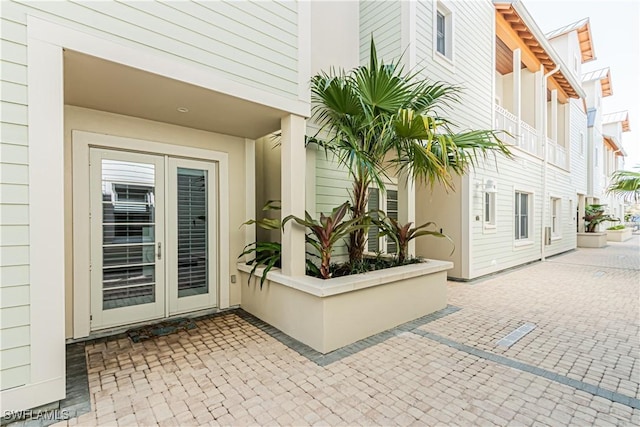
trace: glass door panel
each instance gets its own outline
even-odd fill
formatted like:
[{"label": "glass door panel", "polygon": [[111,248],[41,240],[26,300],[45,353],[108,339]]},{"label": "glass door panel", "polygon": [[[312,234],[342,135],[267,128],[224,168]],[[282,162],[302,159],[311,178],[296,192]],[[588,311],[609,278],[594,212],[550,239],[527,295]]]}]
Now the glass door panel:
[{"label": "glass door panel", "polygon": [[169,289],[170,303],[170,311],[174,313],[213,307],[216,301],[217,270],[215,265],[216,253],[216,207],[214,201],[216,197],[215,174],[215,165],[209,162],[170,158],[169,163],[169,235],[170,253],[175,259],[170,259],[170,283],[175,282],[177,286]]},{"label": "glass door panel", "polygon": [[93,327],[104,327],[135,322],[161,316],[164,312],[164,263],[162,257],[162,236],[164,212],[163,197],[163,157],[96,149],[91,149],[92,203],[92,259],[91,263]]}]

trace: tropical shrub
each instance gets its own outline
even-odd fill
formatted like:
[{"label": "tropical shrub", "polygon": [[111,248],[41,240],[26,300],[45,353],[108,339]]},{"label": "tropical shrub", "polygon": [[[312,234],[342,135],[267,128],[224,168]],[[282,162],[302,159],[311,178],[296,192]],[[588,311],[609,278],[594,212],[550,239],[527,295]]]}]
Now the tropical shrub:
[{"label": "tropical shrub", "polygon": [[606,205],[598,204],[593,204],[591,205],[585,205],[585,215],[583,218],[585,221],[585,231],[591,233],[596,231],[598,225],[606,221],[617,222],[621,220],[605,213]]},{"label": "tropical shrub", "polygon": [[[272,268],[281,266],[282,247],[280,242],[265,242],[257,241],[247,245],[239,256],[240,258],[246,255],[254,255],[254,258],[246,262],[249,265],[254,265],[249,275],[248,283],[250,284],[251,278],[255,273],[259,266],[263,264],[264,268],[260,282],[260,287],[262,288],[267,275]],[[282,221],[278,218],[272,218],[266,217],[258,220],[250,220],[242,224],[247,225],[255,224],[259,227],[265,230],[280,230]],[[277,211],[281,210],[280,201],[270,200],[262,208],[262,212]]]},{"label": "tropical shrub", "polygon": [[343,239],[352,232],[357,229],[365,227],[365,224],[357,224],[363,218],[357,217],[347,220],[343,220],[349,210],[350,206],[349,202],[346,202],[341,205],[333,209],[329,217],[321,212],[319,220],[313,219],[309,213],[305,211],[305,220],[291,214],[282,220],[282,228],[288,221],[293,220],[297,223],[309,229],[306,241],[317,250],[320,255],[320,275],[323,279],[327,279],[331,277],[330,264],[334,245]]},{"label": "tropical shrub", "polygon": [[611,226],[606,229],[608,230],[624,230],[626,228],[625,225],[619,224],[620,225]]},{"label": "tropical shrub", "polygon": [[[352,218],[364,218],[367,208],[369,186],[374,183],[381,191],[385,190],[384,179],[390,170],[432,185],[437,182],[449,189],[453,188],[453,174],[463,174],[481,157],[493,152],[511,156],[510,152],[493,130],[453,131],[454,125],[443,115],[444,110],[460,102],[460,87],[440,82],[431,82],[420,77],[420,72],[405,73],[400,60],[387,64],[378,60],[373,38],[370,45],[370,60],[368,65],[358,67],[348,72],[341,70],[320,73],[312,78],[311,86],[314,119],[320,126],[318,133],[308,139],[333,154],[347,170],[352,180],[351,198]],[[366,239],[366,227],[353,229],[349,234],[349,262],[354,263],[363,259]]]},{"label": "tropical shrub", "polygon": [[627,201],[632,201],[636,203],[640,202],[640,166],[637,166],[638,171],[632,171],[620,170],[613,173],[611,177],[611,183],[607,189],[607,193],[616,195],[621,197]]},{"label": "tropical shrub", "polygon": [[379,220],[373,221],[380,229],[379,235],[389,237],[396,243],[397,251],[396,257],[401,265],[405,260],[407,255],[409,242],[414,239],[423,236],[434,236],[440,238],[446,238],[453,246],[453,241],[446,235],[435,230],[427,230],[431,227],[436,227],[436,223],[428,222],[416,227],[412,227],[413,223],[411,222],[404,224],[399,223],[398,221],[388,216],[383,212],[379,212]]}]

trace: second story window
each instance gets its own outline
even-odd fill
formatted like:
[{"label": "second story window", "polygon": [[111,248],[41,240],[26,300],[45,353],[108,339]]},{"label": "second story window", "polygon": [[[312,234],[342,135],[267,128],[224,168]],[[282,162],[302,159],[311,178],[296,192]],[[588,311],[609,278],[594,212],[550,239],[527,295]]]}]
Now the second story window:
[{"label": "second story window", "polygon": [[450,9],[445,6],[442,2],[438,2],[434,12],[433,31],[434,51],[434,56],[438,56],[443,57],[453,62],[453,14]]},{"label": "second story window", "polygon": [[518,241],[528,240],[530,233],[530,222],[531,210],[530,195],[531,194],[517,191],[515,193],[515,219],[514,223],[515,235],[515,240]]},{"label": "second story window", "polygon": [[444,14],[438,10],[437,15],[437,33],[436,35],[437,39],[436,44],[437,42],[436,48],[439,53],[446,56],[446,22]]}]

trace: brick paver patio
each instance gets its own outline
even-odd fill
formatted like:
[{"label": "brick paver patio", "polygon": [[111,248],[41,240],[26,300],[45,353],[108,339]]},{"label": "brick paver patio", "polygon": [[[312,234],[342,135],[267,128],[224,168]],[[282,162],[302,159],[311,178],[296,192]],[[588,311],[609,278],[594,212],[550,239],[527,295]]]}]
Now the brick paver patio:
[{"label": "brick paver patio", "polygon": [[[606,249],[583,249],[471,284],[450,283],[449,304],[460,309],[416,328],[402,328],[323,366],[293,350],[237,311],[198,321],[197,329],[136,344],[125,338],[86,345],[92,411],[59,425],[301,425],[640,425],[639,236],[632,240],[625,243],[611,243]],[[510,347],[496,345],[499,340],[527,322],[536,327]]]}]

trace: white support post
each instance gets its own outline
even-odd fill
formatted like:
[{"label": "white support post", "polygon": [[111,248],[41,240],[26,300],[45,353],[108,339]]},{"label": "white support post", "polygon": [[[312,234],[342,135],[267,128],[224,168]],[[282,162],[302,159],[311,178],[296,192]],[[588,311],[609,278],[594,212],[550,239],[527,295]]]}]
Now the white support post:
[{"label": "white support post", "polygon": [[[256,218],[256,145],[255,140],[249,139],[245,139],[245,222]],[[245,245],[248,245],[256,241],[256,228],[255,224],[244,226],[245,232]]]},{"label": "white support post", "polygon": [[[415,182],[413,177],[402,174],[399,178],[398,193],[398,216],[401,224],[405,224],[411,222],[415,227],[416,215],[416,197]],[[415,255],[415,238],[409,242],[406,255],[409,257]]]},{"label": "white support post", "polygon": [[558,102],[557,89],[553,89],[551,92],[551,138],[557,145],[558,141],[557,137],[558,135]]},{"label": "white support post", "polygon": [[[294,115],[289,115],[281,118],[281,188],[282,218],[291,214],[304,219],[305,211],[305,199],[306,153],[304,140],[306,128],[305,118]],[[285,225],[282,237],[282,273],[288,276],[303,276],[305,272],[305,229],[291,221]]]},{"label": "white support post", "polygon": [[513,114],[517,117],[516,130],[516,137],[518,141],[520,141],[518,145],[522,146],[524,142],[522,139],[522,129],[521,122],[522,124],[521,110],[522,104],[521,99],[522,95],[521,64],[521,50],[518,48],[513,51]]}]

